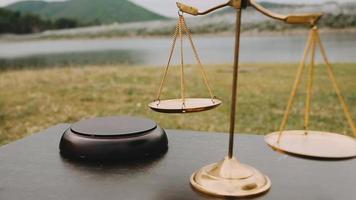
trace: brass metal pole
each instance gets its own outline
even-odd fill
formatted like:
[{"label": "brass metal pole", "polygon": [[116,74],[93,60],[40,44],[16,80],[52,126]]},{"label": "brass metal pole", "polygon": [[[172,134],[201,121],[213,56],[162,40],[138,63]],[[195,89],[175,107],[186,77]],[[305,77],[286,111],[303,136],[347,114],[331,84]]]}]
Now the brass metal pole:
[{"label": "brass metal pole", "polygon": [[236,10],[236,21],[235,42],[235,46],[234,61],[233,72],[232,91],[231,104],[230,119],[229,138],[229,142],[228,157],[231,158],[233,157],[234,134],[235,126],[236,107],[237,93],[238,72],[239,64],[239,52],[240,42],[241,22],[241,18],[242,10],[241,8]]}]

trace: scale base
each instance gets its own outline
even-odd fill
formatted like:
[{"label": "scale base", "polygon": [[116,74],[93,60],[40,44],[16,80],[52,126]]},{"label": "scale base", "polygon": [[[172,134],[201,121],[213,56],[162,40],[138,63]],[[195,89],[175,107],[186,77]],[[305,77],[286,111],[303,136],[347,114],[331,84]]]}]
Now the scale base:
[{"label": "scale base", "polygon": [[274,132],[269,134],[265,136],[265,140],[269,146],[276,150],[277,150],[294,155],[313,158],[328,159],[344,159],[349,158],[356,157],[356,140],[353,138],[348,136],[335,133],[316,131],[307,131],[307,135],[305,130],[289,130],[287,131],[283,131],[279,144],[277,141],[280,132]]},{"label": "scale base", "polygon": [[232,158],[225,157],[225,159],[217,163],[212,164],[205,166],[193,174],[190,179],[190,183],[194,188],[203,193],[216,196],[231,197],[241,197],[252,196],[260,194],[266,192],[271,186],[271,182],[269,178],[257,170],[250,166],[239,163],[234,157]]}]

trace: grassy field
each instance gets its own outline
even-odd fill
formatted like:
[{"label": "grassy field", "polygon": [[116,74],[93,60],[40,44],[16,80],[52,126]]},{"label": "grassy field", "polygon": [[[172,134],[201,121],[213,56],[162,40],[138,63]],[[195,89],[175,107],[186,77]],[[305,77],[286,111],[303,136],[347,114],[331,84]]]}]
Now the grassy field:
[{"label": "grassy field", "polygon": [[[5,144],[59,123],[70,123],[85,118],[114,115],[131,115],[148,117],[157,121],[162,127],[172,129],[185,129],[205,131],[227,132],[229,119],[231,73],[233,68],[228,65],[207,66],[208,75],[215,95],[223,100],[223,105],[213,110],[205,112],[192,114],[161,114],[150,111],[147,105],[155,96],[162,70],[161,68],[124,66],[96,66],[57,68],[36,70],[36,69],[5,71],[0,71],[0,144]],[[280,123],[293,81],[296,72],[297,64],[242,64],[239,80],[239,89],[237,117],[237,131],[245,133],[265,134],[277,129]],[[351,134],[323,65],[317,67],[312,107],[311,128]],[[335,72],[343,93],[352,113],[353,118],[356,119],[356,64],[338,64],[334,66]],[[186,66],[187,96],[196,97],[209,95],[195,66]],[[302,129],[305,91],[305,84],[299,89],[299,95],[290,118],[287,129]],[[170,98],[179,97],[179,73],[176,66],[169,73],[167,84],[163,91],[163,97]]]}]

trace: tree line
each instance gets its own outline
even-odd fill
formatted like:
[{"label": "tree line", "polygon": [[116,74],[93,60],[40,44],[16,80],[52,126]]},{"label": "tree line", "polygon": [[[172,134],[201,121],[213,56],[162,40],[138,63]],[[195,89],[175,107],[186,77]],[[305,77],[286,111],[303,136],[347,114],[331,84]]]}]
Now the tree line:
[{"label": "tree line", "polygon": [[36,33],[51,29],[58,29],[73,28],[84,25],[73,19],[64,18],[60,18],[55,20],[44,19],[35,14],[23,13],[15,11],[12,11],[0,8],[0,34],[9,33],[21,34]]},{"label": "tree line", "polygon": [[340,13],[336,14],[327,14],[321,18],[320,24],[322,27],[337,28],[343,28],[356,27],[356,14],[351,14]]}]

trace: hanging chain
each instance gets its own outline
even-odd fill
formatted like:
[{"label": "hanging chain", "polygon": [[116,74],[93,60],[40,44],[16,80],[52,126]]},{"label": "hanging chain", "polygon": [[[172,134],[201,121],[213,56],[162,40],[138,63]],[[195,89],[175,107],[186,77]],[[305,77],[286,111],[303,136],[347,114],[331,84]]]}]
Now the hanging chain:
[{"label": "hanging chain", "polygon": [[209,83],[208,80],[206,72],[199,57],[198,51],[197,50],[194,44],[192,39],[191,32],[186,23],[182,13],[178,13],[179,17],[178,21],[176,25],[175,31],[173,35],[173,40],[169,55],[169,58],[166,66],[164,70],[163,74],[157,94],[156,99],[154,100],[158,101],[158,105],[160,102],[160,98],[163,88],[163,86],[166,80],[169,68],[173,55],[173,54],[178,36],[179,34],[180,42],[180,71],[181,98],[183,102],[183,108],[185,105],[185,80],[184,69],[183,38],[183,30],[188,37],[188,38],[194,53],[195,58],[197,62],[201,73],[205,84],[208,90],[210,96],[213,102],[214,102],[215,96],[213,96],[211,88]]},{"label": "hanging chain", "polygon": [[308,134],[309,128],[309,124],[311,105],[312,92],[314,76],[315,66],[315,61],[316,41],[316,33],[317,29],[315,25],[312,29],[311,51],[310,62],[310,64],[308,74],[307,90],[307,94],[305,103],[306,107],[305,106],[304,121],[304,128],[305,134]]},{"label": "hanging chain", "polygon": [[184,70],[184,62],[183,45],[183,38],[182,29],[183,19],[183,15],[179,13],[179,28],[180,46],[180,52],[181,60],[180,58],[181,66],[181,78],[180,76],[181,84],[181,98],[183,102],[183,108],[185,105],[185,93],[184,89],[185,89]]},{"label": "hanging chain", "polygon": [[312,42],[313,33],[314,32],[310,31],[307,43],[306,44],[303,54],[299,67],[298,66],[298,71],[294,81],[293,88],[290,94],[288,102],[286,109],[284,113],[283,119],[280,125],[279,132],[278,136],[277,143],[279,143],[281,139],[283,131],[285,130],[285,127],[288,121],[289,115],[290,112],[294,102],[297,91],[300,85],[302,76],[304,71],[305,65],[306,60],[310,50]]},{"label": "hanging chain", "polygon": [[[356,137],[356,129],[352,118],[349,110],[335,78],[335,76],[331,65],[327,57],[325,49],[321,41],[318,30],[316,26],[310,33],[310,35],[306,47],[304,51],[303,57],[301,62],[299,68],[291,94],[289,100],[287,108],[285,112],[283,120],[280,127],[277,143],[279,143],[281,139],[284,129],[288,119],[289,113],[291,109],[295,96],[297,88],[299,87],[305,63],[305,61],[310,49],[311,49],[311,57],[314,57],[313,53],[316,49],[317,44],[320,48],[321,54],[327,68],[328,75],[330,79],[338,97],[346,118],[348,122],[355,137]],[[308,129],[309,115],[308,118],[305,118],[305,126],[304,128],[307,134]],[[313,74],[312,76],[311,78],[313,78]],[[314,63],[311,64],[314,65]],[[308,99],[307,102],[308,104]]]},{"label": "hanging chain", "polygon": [[205,84],[209,92],[211,99],[212,99],[216,98],[213,96],[211,88],[207,77],[206,72],[199,57],[199,55],[195,46],[192,39],[191,32],[187,25],[183,16],[182,15],[183,28],[184,28],[186,33],[188,37],[192,48],[194,53],[195,58],[197,62],[201,73]]},{"label": "hanging chain", "polygon": [[325,49],[322,43],[318,32],[316,32],[316,40],[319,45],[321,52],[323,58],[326,65],[328,74],[334,88],[338,97],[345,116],[348,122],[354,136],[355,138],[356,136],[356,130],[355,125],[351,116],[350,112],[346,103],[343,96],[342,97],[341,91],[338,85],[334,74],[333,69],[330,63],[327,58]]},{"label": "hanging chain", "polygon": [[156,98],[156,100],[160,100],[160,98],[163,86],[167,76],[168,71],[171,61],[173,53],[175,47],[178,34],[179,30],[180,22],[178,21],[176,25],[175,31],[173,35],[173,41],[171,47],[168,61],[163,73],[163,75],[159,88]]}]

